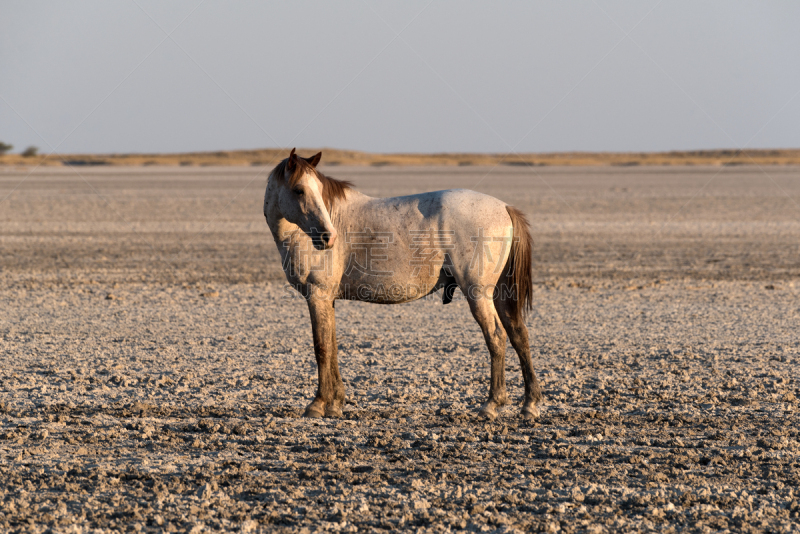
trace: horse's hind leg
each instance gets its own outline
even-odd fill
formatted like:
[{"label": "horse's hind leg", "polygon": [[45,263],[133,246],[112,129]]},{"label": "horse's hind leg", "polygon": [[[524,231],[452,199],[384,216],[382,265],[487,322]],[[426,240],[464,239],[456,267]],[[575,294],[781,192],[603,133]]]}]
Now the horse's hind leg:
[{"label": "horse's hind leg", "polygon": [[481,328],[491,357],[491,375],[488,399],[481,408],[479,414],[490,419],[495,419],[498,414],[496,409],[508,403],[508,398],[504,375],[506,335],[502,324],[491,300],[480,297],[476,299],[468,298],[473,316]]},{"label": "horse's hind leg", "polygon": [[341,416],[341,401],[344,397],[344,388],[339,375],[335,341],[335,316],[332,301],[313,298],[309,298],[308,305],[311,319],[314,349],[318,370],[318,390],[315,398],[307,407],[304,414],[306,417]]},{"label": "horse's hind leg", "polygon": [[524,402],[521,414],[526,419],[535,419],[540,413],[537,405],[541,403],[542,397],[541,389],[532,365],[528,333],[524,320],[514,312],[515,301],[498,299],[495,302],[499,316],[510,339],[511,343],[518,355],[523,375],[525,390]]}]

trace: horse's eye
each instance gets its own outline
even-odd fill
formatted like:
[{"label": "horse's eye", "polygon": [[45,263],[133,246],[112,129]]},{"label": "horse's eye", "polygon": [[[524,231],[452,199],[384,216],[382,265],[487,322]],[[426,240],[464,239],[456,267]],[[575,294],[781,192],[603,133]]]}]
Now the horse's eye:
[{"label": "horse's eye", "polygon": [[293,192],[298,196],[303,196],[304,194],[303,190],[301,189],[293,189]]}]

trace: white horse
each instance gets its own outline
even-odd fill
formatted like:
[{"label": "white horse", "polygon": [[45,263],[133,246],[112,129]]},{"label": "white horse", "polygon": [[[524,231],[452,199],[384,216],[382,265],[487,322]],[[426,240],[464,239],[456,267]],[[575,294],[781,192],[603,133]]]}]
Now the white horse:
[{"label": "white horse", "polygon": [[455,288],[459,287],[484,335],[491,357],[491,378],[488,398],[479,413],[492,420],[497,416],[497,408],[508,403],[504,372],[506,333],[519,357],[525,385],[522,416],[529,420],[538,416],[542,395],[532,364],[524,314],[532,306],[531,241],[528,224],[523,213],[495,198],[470,190],[447,190],[393,198],[372,198],[355,191],[349,182],[335,180],[315,170],[322,153],[306,158],[299,158],[292,149],[290,156],[277,165],[268,178],[263,213],[279,250],[288,282],[306,298],[310,313],[319,384],[316,395],[305,411],[306,417],[341,416],[345,393],[338,366],[334,303],[335,299],[349,299],[387,304],[409,302],[444,287],[443,304],[451,302]]}]

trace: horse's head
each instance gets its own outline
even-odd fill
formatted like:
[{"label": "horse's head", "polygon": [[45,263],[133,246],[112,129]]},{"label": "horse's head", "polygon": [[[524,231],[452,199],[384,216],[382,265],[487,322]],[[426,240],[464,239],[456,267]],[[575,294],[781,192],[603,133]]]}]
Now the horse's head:
[{"label": "horse's head", "polygon": [[[326,189],[329,180],[315,170],[321,158],[321,152],[309,158],[298,157],[293,149],[289,157],[281,162],[273,171],[270,177],[273,189],[271,198],[265,199],[265,215],[267,215],[267,203],[275,202],[275,207],[283,218],[296,225],[311,238],[315,249],[320,250],[332,248],[337,237],[337,232],[330,219],[330,194]],[[271,192],[268,186],[268,197]]]}]

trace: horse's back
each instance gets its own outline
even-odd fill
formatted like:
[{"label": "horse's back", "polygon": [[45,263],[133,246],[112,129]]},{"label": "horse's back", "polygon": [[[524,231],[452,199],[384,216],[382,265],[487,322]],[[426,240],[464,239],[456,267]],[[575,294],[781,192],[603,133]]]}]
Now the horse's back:
[{"label": "horse's back", "polygon": [[386,215],[390,221],[396,219],[396,215],[400,215],[401,227],[419,226],[428,229],[432,227],[445,232],[483,229],[487,231],[490,229],[502,231],[512,224],[506,209],[506,203],[494,197],[475,191],[464,189],[450,189],[405,196],[377,199],[377,215]]},{"label": "horse's back", "polygon": [[445,218],[449,218],[451,224],[457,224],[462,229],[467,228],[474,230],[482,228],[486,231],[494,230],[502,232],[511,226],[511,220],[506,209],[506,203],[494,197],[475,191],[464,189],[442,190],[442,206],[445,213]]}]

